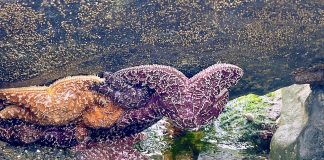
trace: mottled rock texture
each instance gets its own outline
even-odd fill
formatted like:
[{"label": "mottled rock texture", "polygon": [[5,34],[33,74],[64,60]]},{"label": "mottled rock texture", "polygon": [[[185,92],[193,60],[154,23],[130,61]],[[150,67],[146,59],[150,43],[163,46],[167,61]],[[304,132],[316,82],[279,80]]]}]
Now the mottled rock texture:
[{"label": "mottled rock texture", "polygon": [[301,134],[298,140],[299,147],[298,150],[299,153],[298,158],[301,159],[314,159],[312,160],[320,159],[324,159],[324,104],[324,86],[311,86],[312,92],[308,98],[306,102],[308,114],[309,118],[306,126],[301,133]]},{"label": "mottled rock texture", "polygon": [[270,159],[279,160],[311,159],[319,160],[324,158],[324,129],[324,120],[323,116],[324,112],[324,90],[323,86],[317,85],[311,86],[311,88],[307,85],[294,85],[289,87],[282,89],[282,93],[283,105],[279,125],[279,127],[273,137],[271,142]]},{"label": "mottled rock texture", "polygon": [[231,97],[242,95],[248,92],[262,94],[295,83],[292,73],[298,69],[312,67],[323,63],[323,13],[321,1],[253,1],[245,2],[240,0],[230,1],[216,1],[212,0],[189,3],[185,1],[135,1],[131,0],[109,1],[77,1],[71,0],[53,1],[36,1],[18,0],[18,2],[8,1],[0,2],[0,88],[47,84],[54,80],[70,75],[89,74],[96,74],[102,71],[115,71],[127,67],[153,63],[172,66],[183,72],[186,76],[190,77],[208,66],[218,62],[234,64],[244,69],[245,75],[238,85],[230,91]]},{"label": "mottled rock texture", "polygon": [[307,122],[308,118],[307,112],[305,107],[305,102],[307,98],[311,92],[309,85],[292,85],[294,86],[287,87],[282,89],[282,98],[283,102],[282,103],[281,114],[279,123],[279,127],[276,132],[273,136],[271,144],[271,148],[270,150],[272,159],[288,159],[290,158],[295,159],[297,153],[296,142],[298,137],[305,126]]}]

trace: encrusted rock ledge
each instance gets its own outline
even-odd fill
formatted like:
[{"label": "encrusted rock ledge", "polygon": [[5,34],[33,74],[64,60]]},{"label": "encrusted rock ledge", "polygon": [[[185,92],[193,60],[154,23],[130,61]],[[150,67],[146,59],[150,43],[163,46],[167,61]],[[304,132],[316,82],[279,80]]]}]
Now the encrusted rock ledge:
[{"label": "encrusted rock ledge", "polygon": [[[287,0],[281,2],[273,1],[248,2],[238,1],[229,2],[217,1],[209,1],[198,3],[190,3],[177,1],[168,3],[160,2],[133,1],[123,0],[114,2],[106,1],[91,2],[63,0],[64,1],[50,3],[46,1],[28,2],[21,1],[16,2],[10,1],[0,2],[0,54],[0,88],[48,84],[53,81],[68,76],[86,74],[97,74],[103,71],[116,71],[123,68],[146,64],[157,64],[173,66],[190,77],[205,68],[218,62],[234,64],[244,69],[245,75],[238,85],[231,92],[231,98],[251,92],[261,95],[295,83],[293,74],[301,69],[314,67],[323,64],[323,24],[320,1],[298,1],[292,3]],[[302,80],[306,77],[304,73],[298,72]],[[314,77],[321,77],[315,73],[307,72]]]}]

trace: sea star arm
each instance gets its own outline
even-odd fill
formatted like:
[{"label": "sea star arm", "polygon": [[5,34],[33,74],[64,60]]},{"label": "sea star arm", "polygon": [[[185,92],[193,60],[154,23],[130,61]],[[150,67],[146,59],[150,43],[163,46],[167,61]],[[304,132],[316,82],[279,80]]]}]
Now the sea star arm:
[{"label": "sea star arm", "polygon": [[27,144],[34,143],[43,144],[60,147],[68,147],[76,145],[78,141],[78,135],[76,135],[76,129],[75,125],[55,126],[42,126],[35,124],[19,120],[6,120],[0,119],[0,139],[7,142],[11,143],[20,144]]},{"label": "sea star arm", "polygon": [[216,118],[221,112],[228,100],[228,89],[232,86],[236,84],[243,74],[243,70],[235,65],[227,64],[215,64],[200,72],[191,78],[189,79],[188,88],[186,92],[182,92],[183,97],[187,98],[182,98],[181,105],[169,105],[164,108],[169,112],[171,111],[177,114],[169,114],[176,125],[181,128],[198,128],[206,124],[210,123],[212,119]]},{"label": "sea star arm", "polygon": [[13,103],[19,105],[28,107],[33,105],[31,102],[35,100],[36,95],[46,95],[46,91],[48,87],[39,87],[34,86],[30,87],[13,88],[5,89],[0,89],[0,99],[1,99],[10,103]]},{"label": "sea star arm", "polygon": [[133,147],[134,144],[144,139],[145,138],[143,134],[137,134],[129,137],[126,137],[118,139],[108,140],[95,143],[91,144],[81,144],[77,146],[72,150],[76,152],[76,154],[78,159],[90,159],[94,160],[113,159],[130,159],[143,160],[147,160],[148,158],[149,157],[143,155]]},{"label": "sea star arm", "polygon": [[114,76],[124,80],[133,85],[137,85],[139,84],[143,86],[149,86],[150,88],[155,90],[159,95],[171,93],[180,89],[184,88],[186,84],[188,79],[184,74],[172,67],[160,65],[144,65],[142,66],[132,67],[124,69],[121,70],[114,73],[113,74]]},{"label": "sea star arm", "polygon": [[[218,97],[223,97],[224,93],[226,92],[228,98],[228,89],[232,86],[236,84],[243,75],[243,70],[235,65],[227,64],[215,64],[200,72],[191,78],[190,79],[188,92],[192,98],[192,102],[193,106],[192,112],[198,114],[197,117],[201,117],[198,113],[207,111],[209,107],[219,103],[217,102],[222,100]],[[210,116],[217,117],[219,113],[222,108],[227,103],[223,103],[225,104],[217,109],[219,109],[218,114],[209,114]]]},{"label": "sea star arm", "polygon": [[27,124],[23,122],[14,121],[14,122],[0,119],[0,139],[3,141],[10,142],[8,143],[28,144],[33,143],[40,140],[43,135],[43,133],[40,128],[36,126],[31,124]]},{"label": "sea star arm", "polygon": [[0,90],[0,98],[10,102],[10,103],[29,108],[31,112],[35,115],[36,119],[33,121],[38,121],[38,124],[47,125],[63,125],[74,120],[80,116],[87,106],[91,106],[95,102],[96,96],[91,90],[90,92],[90,86],[96,83],[103,82],[103,79],[95,76],[75,76],[62,79],[57,81],[48,87],[24,87],[20,88],[4,89]]},{"label": "sea star arm", "polygon": [[106,79],[105,83],[101,84],[94,89],[112,98],[114,102],[120,106],[125,109],[142,107],[146,105],[154,93],[155,94],[165,97],[173,97],[177,98],[180,95],[174,96],[171,95],[178,94],[180,90],[184,90],[186,81],[189,80],[180,72],[174,68],[168,66],[156,65],[147,65],[141,66],[128,68],[118,71],[114,73],[108,73],[104,74]]},{"label": "sea star arm", "polygon": [[200,72],[191,78],[189,83],[190,83],[192,88],[197,88],[194,90],[198,91],[201,90],[205,95],[207,91],[213,92],[211,96],[217,96],[220,92],[221,90],[230,88],[232,86],[236,84],[243,75],[243,70],[240,68],[234,65],[228,64],[215,64]]},{"label": "sea star arm", "polygon": [[7,107],[0,111],[0,118],[3,119],[19,119],[23,120],[27,122],[35,122],[36,118],[29,110],[18,106],[12,105],[8,106],[5,106]]},{"label": "sea star arm", "polygon": [[94,133],[93,134],[95,137],[105,135],[109,135],[109,137],[114,139],[117,138],[133,135],[140,132],[149,127],[155,123],[159,120],[162,119],[163,115],[161,114],[159,105],[158,98],[154,96],[151,99],[147,104],[147,106],[145,106],[138,108],[134,108],[125,110],[115,124],[109,128],[98,130]]},{"label": "sea star arm", "polygon": [[199,112],[196,117],[197,117],[197,128],[206,124],[208,124],[217,117],[223,111],[224,107],[227,103],[229,99],[229,94],[227,90],[225,91],[219,95],[218,95],[217,99],[214,104],[210,107],[206,108],[206,109]]},{"label": "sea star arm", "polygon": [[82,118],[85,125],[92,128],[108,128],[116,122],[120,117],[124,110],[119,107],[115,106],[111,103],[110,103],[103,106],[97,105],[92,107],[83,114]]},{"label": "sea star arm", "polygon": [[154,93],[155,91],[151,89],[146,86],[142,86],[138,84],[133,85],[125,79],[124,79],[119,76],[115,76],[111,73],[109,74],[105,74],[105,79],[106,79],[105,83],[102,83],[93,87],[93,89],[111,98],[114,103],[121,107],[125,109],[138,108],[145,106],[150,99]]}]

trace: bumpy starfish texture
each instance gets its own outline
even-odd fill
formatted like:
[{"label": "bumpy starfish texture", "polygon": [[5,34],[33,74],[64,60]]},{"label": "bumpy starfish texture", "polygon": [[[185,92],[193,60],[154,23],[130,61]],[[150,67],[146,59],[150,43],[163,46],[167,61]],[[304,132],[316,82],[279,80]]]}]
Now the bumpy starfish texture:
[{"label": "bumpy starfish texture", "polygon": [[78,159],[87,160],[97,160],[112,159],[121,160],[126,159],[147,160],[148,158],[135,149],[133,148],[134,144],[144,139],[144,135],[142,134],[138,134],[136,135],[135,135],[118,139],[102,141],[97,143],[92,144],[82,145],[82,144],[77,146],[73,149],[76,153]]},{"label": "bumpy starfish texture", "polygon": [[120,97],[120,91],[127,90],[132,86],[149,87],[149,89],[153,89],[155,93],[159,98],[159,104],[161,107],[161,111],[163,115],[169,117],[174,122],[177,127],[185,129],[189,128],[198,128],[210,122],[213,118],[217,117],[228,100],[228,88],[236,84],[243,74],[243,70],[236,66],[229,64],[215,64],[202,71],[189,79],[185,75],[174,68],[168,66],[156,65],[147,65],[128,68],[112,73],[110,77],[114,77],[105,81],[112,85],[112,88],[107,87],[106,90],[111,97]]},{"label": "bumpy starfish texture", "polygon": [[130,136],[140,132],[147,128],[151,126],[158,121],[163,118],[163,114],[162,116],[160,109],[155,106],[158,106],[158,98],[154,95],[149,102],[145,106],[138,108],[134,108],[126,110],[125,111],[116,122],[111,127],[107,128],[100,129],[93,133],[93,137],[97,137],[103,135],[107,135],[111,139],[122,138],[120,137]]},{"label": "bumpy starfish texture", "polygon": [[6,89],[0,90],[0,98],[14,105],[9,105],[0,111],[0,119],[20,119],[29,122],[36,123],[42,125],[65,125],[81,117],[83,121],[88,127],[99,128],[109,127],[116,121],[123,111],[120,107],[115,106],[110,103],[100,104],[101,101],[108,99],[103,95],[101,95],[91,90],[91,86],[97,83],[103,82],[103,79],[95,76],[75,76],[62,79],[57,81],[48,87],[26,87]]},{"label": "bumpy starfish texture", "polygon": [[90,108],[82,115],[83,123],[87,126],[93,128],[107,128],[113,125],[121,116],[123,112],[124,112],[122,108],[116,106],[112,103],[110,102],[105,104],[102,106],[97,105]]},{"label": "bumpy starfish texture", "polygon": [[119,106],[124,109],[124,113],[120,117],[111,127],[102,129],[96,132],[97,136],[108,134],[112,138],[123,137],[132,135],[138,133],[152,125],[163,117],[159,108],[159,102],[154,90],[149,88],[148,86],[134,85],[129,84],[118,77],[114,77],[112,73],[104,73],[105,83],[101,83],[98,85],[94,85],[93,89],[106,96],[110,98],[113,102]]},{"label": "bumpy starfish texture", "polygon": [[0,139],[7,142],[17,144],[26,144],[37,143],[49,145],[59,147],[69,147],[74,146],[78,143],[75,133],[76,128],[75,125],[57,126],[42,126],[18,120],[0,120]]},{"label": "bumpy starfish texture", "polygon": [[105,82],[94,86],[93,89],[111,98],[114,103],[119,106],[126,109],[143,107],[144,106],[149,102],[155,91],[151,89],[146,86],[134,85],[129,84],[128,82],[118,77],[115,77],[113,73],[109,72],[105,72],[104,74]]},{"label": "bumpy starfish texture", "polygon": [[144,139],[144,134],[138,134],[127,137],[120,138],[116,139],[93,139],[79,143],[75,134],[77,128],[75,125],[57,126],[41,126],[18,120],[12,120],[6,121],[0,120],[0,139],[12,143],[21,144],[25,144],[38,143],[62,148],[69,147],[73,146],[72,150],[76,153],[78,159],[120,159],[149,159],[133,148],[134,144],[139,141]]}]

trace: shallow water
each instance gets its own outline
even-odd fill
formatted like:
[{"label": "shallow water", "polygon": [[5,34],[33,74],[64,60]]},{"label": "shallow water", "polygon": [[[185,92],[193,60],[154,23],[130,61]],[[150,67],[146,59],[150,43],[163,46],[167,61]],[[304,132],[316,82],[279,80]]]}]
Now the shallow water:
[{"label": "shallow water", "polygon": [[[207,130],[203,131],[203,130],[195,132],[188,132],[179,136],[172,138],[166,132],[166,128],[162,126],[168,122],[165,119],[160,121],[145,131],[148,135],[148,139],[142,142],[135,147],[143,153],[147,155],[154,159],[199,159],[203,160],[214,159],[218,160],[229,159],[233,160],[252,159],[267,159],[268,155],[268,152],[258,152],[254,151],[251,147],[244,143],[238,143],[234,144],[231,142],[227,142],[222,139],[218,139],[214,136],[216,135],[215,130],[219,131],[219,127],[215,127],[214,131]],[[212,125],[207,127],[213,127]]]}]

